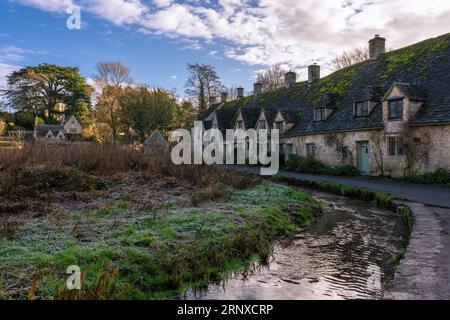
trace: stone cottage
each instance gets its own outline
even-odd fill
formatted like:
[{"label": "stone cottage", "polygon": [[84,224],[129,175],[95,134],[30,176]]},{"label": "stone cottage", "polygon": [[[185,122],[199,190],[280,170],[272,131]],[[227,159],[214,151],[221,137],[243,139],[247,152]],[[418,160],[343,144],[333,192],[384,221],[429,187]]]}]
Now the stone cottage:
[{"label": "stone cottage", "polygon": [[221,102],[214,105],[198,118],[207,130],[213,127],[223,130],[230,128],[254,129],[275,128],[280,130],[280,140],[282,153],[286,158],[291,154],[318,159],[329,166],[349,164],[356,166],[365,174],[398,176],[433,171],[440,169],[450,170],[450,33],[394,51],[385,52],[385,39],[377,35],[369,41],[370,58],[366,61],[335,72],[321,79],[319,65],[309,65],[307,81],[297,82],[295,72],[286,73],[286,87],[268,92],[261,92],[261,84],[255,83],[253,96],[244,97],[242,89],[238,91],[238,99],[229,102],[223,94]]},{"label": "stone cottage", "polygon": [[77,119],[73,115],[66,121],[64,116],[63,116],[60,124],[54,125],[39,125],[36,120],[33,137],[36,142],[72,142],[81,140],[83,128]]}]

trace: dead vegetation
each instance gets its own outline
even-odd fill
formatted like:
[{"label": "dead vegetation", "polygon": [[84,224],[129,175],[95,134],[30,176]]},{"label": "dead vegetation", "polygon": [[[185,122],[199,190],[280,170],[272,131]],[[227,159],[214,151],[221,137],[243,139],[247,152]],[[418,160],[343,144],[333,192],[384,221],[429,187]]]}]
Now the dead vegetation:
[{"label": "dead vegetation", "polygon": [[[70,147],[27,145],[22,149],[8,150],[0,152],[0,192],[3,201],[0,205],[0,296],[24,299],[56,299],[67,300],[173,297],[189,286],[199,287],[223,278],[226,273],[244,267],[256,257],[262,261],[268,261],[275,239],[292,234],[304,221],[298,221],[298,216],[313,210],[312,203],[286,187],[270,185],[248,174],[228,171],[209,166],[189,165],[175,166],[166,155],[149,156],[127,146],[84,144]],[[81,265],[83,272],[83,291],[68,291],[64,288],[67,265]],[[278,209],[280,201],[287,206],[285,210]]]}]

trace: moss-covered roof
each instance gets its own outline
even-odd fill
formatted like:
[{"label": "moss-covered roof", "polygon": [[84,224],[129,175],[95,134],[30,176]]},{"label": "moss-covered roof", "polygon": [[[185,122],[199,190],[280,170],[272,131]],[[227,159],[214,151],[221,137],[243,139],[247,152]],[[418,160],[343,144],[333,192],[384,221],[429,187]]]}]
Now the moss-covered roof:
[{"label": "moss-covered roof", "polygon": [[[414,99],[421,99],[425,102],[416,115],[416,122],[425,124],[434,123],[450,122],[450,33],[439,37],[434,38],[400,49],[383,54],[376,60],[369,60],[335,72],[313,83],[301,82],[295,84],[289,88],[283,88],[261,94],[256,97],[251,96],[224,104],[221,109],[233,110],[237,112],[240,108],[259,112],[260,108],[291,110],[300,115],[296,125],[288,134],[302,134],[335,131],[368,129],[382,127],[382,112],[380,103],[374,108],[369,117],[363,118],[353,118],[353,102],[367,100],[380,102],[383,96],[395,82],[400,83],[404,86],[405,94]],[[335,110],[324,122],[313,122],[313,109],[321,106],[328,93],[328,101],[333,100]]]}]

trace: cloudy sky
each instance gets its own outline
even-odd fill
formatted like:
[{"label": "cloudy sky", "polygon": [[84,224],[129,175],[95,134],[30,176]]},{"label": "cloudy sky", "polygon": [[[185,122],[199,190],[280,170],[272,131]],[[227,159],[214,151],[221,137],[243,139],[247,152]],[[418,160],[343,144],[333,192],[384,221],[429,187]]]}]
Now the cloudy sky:
[{"label": "cloudy sky", "polygon": [[[255,72],[273,65],[278,65],[298,71],[301,79],[305,77],[305,67],[315,61],[323,66],[324,73],[330,72],[327,66],[333,56],[349,48],[366,46],[369,39],[375,34],[380,34],[388,39],[388,48],[397,48],[429,38],[450,32],[450,0],[226,0],[2,0],[0,4],[0,87],[5,85],[5,76],[18,67],[46,62],[69,66],[78,66],[85,77],[92,77],[96,63],[100,61],[122,60],[131,70],[136,82],[178,90],[181,95],[186,77],[186,63],[200,62],[215,65],[225,85],[242,85],[251,90]],[[82,30],[70,30],[66,27],[67,9],[73,5],[81,6]]]}]

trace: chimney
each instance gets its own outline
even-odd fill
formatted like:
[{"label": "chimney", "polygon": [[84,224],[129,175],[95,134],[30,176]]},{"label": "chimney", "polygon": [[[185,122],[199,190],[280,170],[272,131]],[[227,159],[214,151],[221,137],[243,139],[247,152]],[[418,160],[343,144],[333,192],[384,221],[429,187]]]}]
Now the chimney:
[{"label": "chimney", "polygon": [[242,99],[244,96],[244,88],[240,87],[238,88],[237,89],[237,99]]},{"label": "chimney", "polygon": [[381,37],[377,34],[374,38],[369,41],[369,54],[370,60],[374,60],[380,57],[380,55],[386,52],[385,44],[386,40],[386,39]]},{"label": "chimney", "polygon": [[315,63],[314,64],[309,66],[308,69],[308,82],[311,83],[315,81],[320,79],[320,66]]},{"label": "chimney", "polygon": [[65,114],[62,114],[61,123],[61,125],[65,125],[66,121],[65,116]]},{"label": "chimney", "polygon": [[216,101],[216,97],[214,96],[210,96],[209,100],[209,104],[210,106],[214,105]]},{"label": "chimney", "polygon": [[285,74],[285,86],[288,88],[292,86],[292,85],[296,83],[297,79],[297,74],[295,72],[291,71]]},{"label": "chimney", "polygon": [[262,83],[258,82],[256,83],[254,83],[254,96],[256,96],[262,93]]},{"label": "chimney", "polygon": [[226,103],[228,100],[228,93],[226,92],[222,92],[221,95],[221,101],[222,103]]}]

